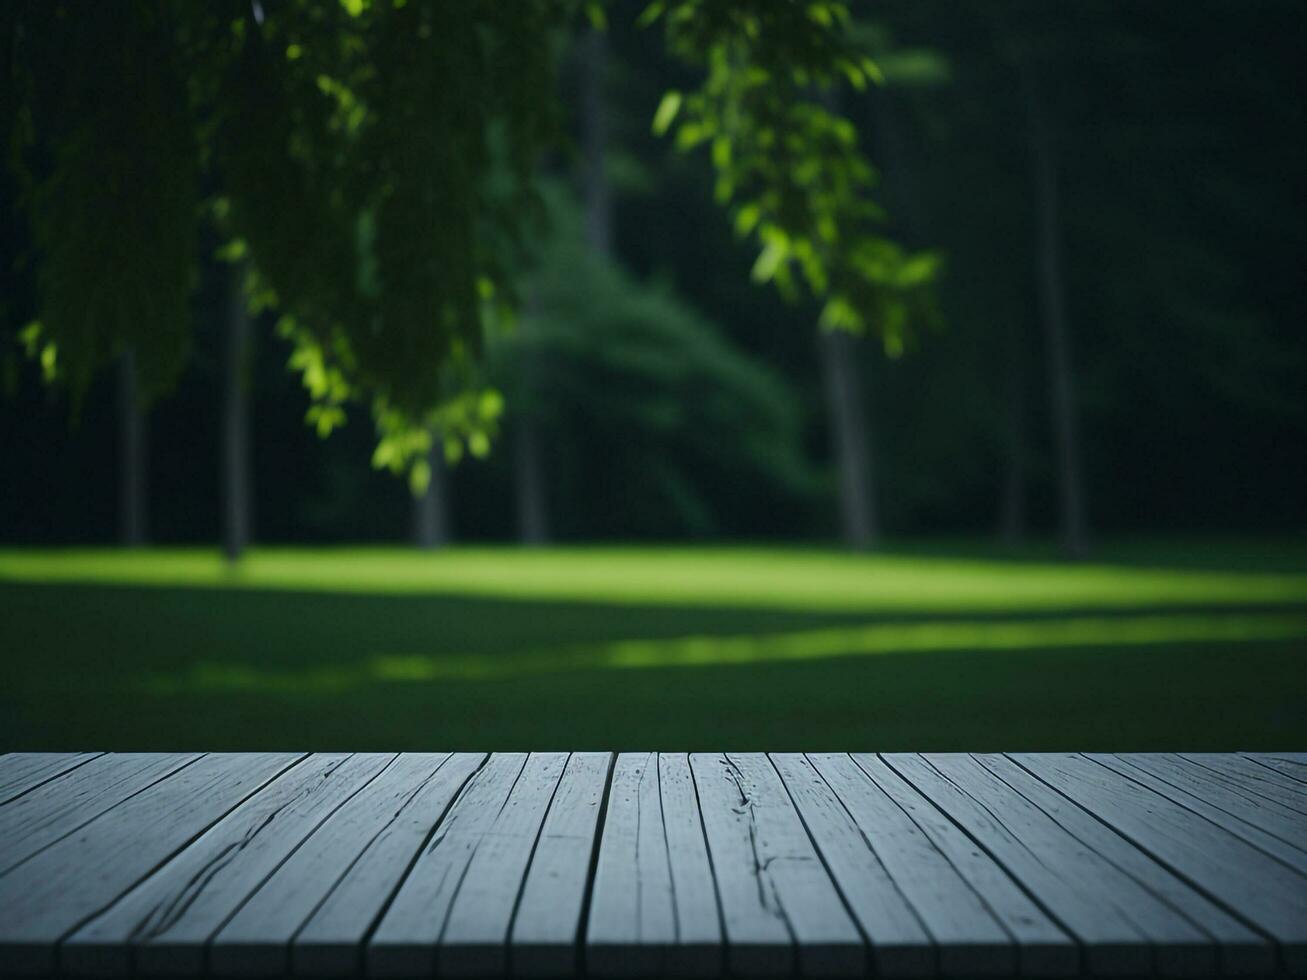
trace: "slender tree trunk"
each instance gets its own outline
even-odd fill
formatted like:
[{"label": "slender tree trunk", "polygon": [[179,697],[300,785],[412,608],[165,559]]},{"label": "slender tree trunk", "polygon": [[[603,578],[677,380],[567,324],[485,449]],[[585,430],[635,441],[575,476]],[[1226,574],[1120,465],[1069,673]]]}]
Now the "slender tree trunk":
[{"label": "slender tree trunk", "polygon": [[252,525],[251,514],[249,426],[249,377],[251,334],[251,321],[243,288],[243,268],[232,265],[227,316],[227,333],[223,360],[224,386],[222,417],[223,448],[222,489],[223,512],[222,537],[224,555],[233,563],[241,557],[250,541]]},{"label": "slender tree trunk", "polygon": [[1062,545],[1067,554],[1073,557],[1084,556],[1088,546],[1086,503],[1078,436],[1078,424],[1059,240],[1059,209],[1056,155],[1046,111],[1033,80],[1028,78],[1025,86],[1031,141],[1037,223],[1037,273],[1041,320],[1044,334],[1057,465]]},{"label": "slender tree trunk", "polygon": [[[855,550],[867,550],[876,546],[879,535],[873,479],[872,455],[867,410],[862,391],[861,348],[856,339],[845,331],[818,331],[829,422],[838,477],[841,532],[845,546]],[[827,111],[838,113],[841,107],[837,91],[829,90],[819,95]]]},{"label": "slender tree trunk", "polygon": [[[611,187],[606,174],[607,117],[605,93],[605,75],[607,60],[607,37],[604,31],[591,30],[581,43],[580,62],[582,105],[582,141],[583,157],[582,190],[584,213],[584,231],[587,243],[594,252],[605,257],[612,255],[614,234]],[[515,427],[513,464],[520,540],[528,546],[548,543],[551,536],[539,425],[532,409],[539,398],[533,384],[538,370],[528,344],[524,346],[520,365],[522,386],[526,393]],[[524,338],[530,335],[532,310],[529,303],[519,328]]]},{"label": "slender tree trunk", "polygon": [[1019,545],[1025,538],[1027,525],[1025,399],[1024,361],[1021,340],[1014,325],[1008,329],[1007,374],[1005,381],[1007,390],[1006,423],[1007,434],[1004,471],[1000,502],[999,532],[1003,542],[1011,546]]},{"label": "slender tree trunk", "polygon": [[857,340],[844,331],[823,331],[820,336],[829,421],[833,439],[839,482],[839,496],[842,536],[847,546],[860,551],[876,546],[879,535],[872,470],[872,452],[857,355],[860,350]]},{"label": "slender tree trunk", "polygon": [[423,549],[433,550],[447,545],[451,539],[448,519],[447,474],[441,433],[436,429],[432,435],[432,445],[428,453],[430,476],[427,487],[422,495],[414,498],[414,535],[416,547]]},{"label": "slender tree trunk", "polygon": [[148,492],[147,417],[142,407],[138,389],[135,354],[129,349],[122,354],[119,364],[118,414],[119,418],[120,541],[126,547],[141,547],[148,542]]},{"label": "slender tree trunk", "polygon": [[539,546],[549,543],[550,532],[539,435],[534,417],[527,411],[519,417],[514,444],[514,464],[517,486],[516,498],[517,502],[519,535],[521,542],[529,546]]},{"label": "slender tree trunk", "polygon": [[611,186],[608,180],[605,165],[608,126],[605,96],[605,76],[607,61],[607,37],[605,31],[591,30],[583,42],[582,61],[582,89],[584,166],[583,187],[586,238],[589,246],[601,255],[610,256],[613,251],[614,224],[613,220]]}]

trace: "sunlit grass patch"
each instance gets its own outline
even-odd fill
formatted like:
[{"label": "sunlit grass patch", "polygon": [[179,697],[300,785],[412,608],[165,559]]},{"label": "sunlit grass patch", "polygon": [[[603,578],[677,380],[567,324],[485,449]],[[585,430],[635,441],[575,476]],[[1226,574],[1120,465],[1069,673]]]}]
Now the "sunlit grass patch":
[{"label": "sunlit grass patch", "polygon": [[431,554],[406,549],[318,549],[262,549],[251,554],[236,568],[228,568],[216,551],[176,549],[129,552],[105,550],[0,551],[0,580],[31,583],[78,583],[407,595],[433,594],[545,601],[576,601],[708,607],[759,607],[833,613],[888,612],[921,613],[1050,611],[1148,607],[1307,604],[1307,574],[1296,572],[1198,571],[1096,564],[992,561],[983,559],[896,555],[865,556],[814,550],[715,548],[590,548],[537,550],[458,548]]},{"label": "sunlit grass patch", "polygon": [[1252,547],[1209,549],[1198,572],[1182,551],[1164,556],[1119,553],[1119,564],[1077,565],[986,556],[975,541],[964,557],[945,552],[855,556],[830,551],[745,548],[456,549],[431,555],[399,549],[257,550],[235,571],[204,550],[0,552],[0,749],[380,749],[666,748],[945,749],[1284,748],[1307,736],[1307,564],[1293,555],[1263,566]]},{"label": "sunlit grass patch", "polygon": [[429,683],[446,680],[478,680],[570,671],[734,666],[889,654],[964,651],[1045,650],[1052,655],[1062,648],[1136,646],[1185,643],[1224,643],[1307,638],[1307,614],[1248,614],[1202,615],[1161,615],[1061,618],[1003,622],[990,620],[870,624],[773,634],[624,640],[600,644],[543,647],[496,655],[393,653],[374,655],[354,665],[326,665],[295,669],[262,669],[246,664],[198,663],[181,672],[149,674],[143,686],[154,693],[232,690],[272,693],[333,694],[369,683]]}]

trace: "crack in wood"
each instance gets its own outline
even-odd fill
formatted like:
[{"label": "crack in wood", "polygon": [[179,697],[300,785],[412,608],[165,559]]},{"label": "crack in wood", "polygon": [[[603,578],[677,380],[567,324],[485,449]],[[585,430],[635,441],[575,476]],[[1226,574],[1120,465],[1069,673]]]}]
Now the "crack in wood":
[{"label": "crack in wood", "polygon": [[754,877],[757,884],[760,907],[781,921],[792,936],[793,932],[789,917],[781,901],[775,880],[767,871],[773,857],[765,858],[760,854],[756,809],[751,795],[746,789],[746,780],[738,764],[728,755],[723,755],[722,759],[727,775],[740,797],[740,803],[733,811],[748,818],[748,830]]},{"label": "crack in wood", "polygon": [[287,799],[269,812],[259,821],[247,828],[241,838],[226,845],[200,866],[174,895],[160,899],[128,934],[128,941],[135,944],[149,942],[165,934],[175,926],[203,893],[206,887],[283,812],[319,792],[335,772],[351,757],[347,756],[335,761],[316,776],[315,782],[302,786]]}]

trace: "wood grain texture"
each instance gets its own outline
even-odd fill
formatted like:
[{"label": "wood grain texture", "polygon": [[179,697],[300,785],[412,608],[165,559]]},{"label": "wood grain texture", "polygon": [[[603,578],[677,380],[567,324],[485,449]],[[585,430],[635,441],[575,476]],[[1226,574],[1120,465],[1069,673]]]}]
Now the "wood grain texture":
[{"label": "wood grain texture", "polygon": [[865,942],[850,917],[770,759],[758,752],[720,755],[693,754],[691,760],[722,905],[730,973],[738,975],[771,975],[797,968],[802,974],[820,976],[861,976],[867,971],[868,957]]},{"label": "wood grain texture", "polygon": [[102,754],[89,752],[74,753],[15,752],[0,756],[0,805],[6,804],[35,788],[70,771]]},{"label": "wood grain texture", "polygon": [[[291,943],[366,850],[395,820],[406,804],[449,759],[449,754],[414,753],[390,758],[384,769],[332,813],[241,907],[212,940],[209,957],[209,971],[222,977],[281,976],[289,972]],[[380,910],[380,899],[372,905],[354,910],[365,929]],[[347,968],[358,965],[359,940],[356,936]]]},{"label": "wood grain texture", "polygon": [[299,976],[316,977],[356,976],[362,969],[364,940],[379,919],[450,805],[488,758],[483,753],[456,753],[431,773],[423,775],[434,756],[404,754],[396,765],[396,781],[377,786],[376,781],[361,793],[384,821],[343,875],[295,935],[290,948],[292,973]]},{"label": "wood grain texture", "polygon": [[1133,754],[1123,757],[1088,753],[1090,758],[1144,785],[1188,809],[1203,816],[1302,873],[1307,874],[1307,819],[1285,810],[1263,797],[1229,788],[1204,777],[1204,773],[1171,756],[1151,754]]},{"label": "wood grain texture", "polygon": [[10,975],[48,975],[56,969],[56,948],[59,940],[92,916],[96,915],[284,770],[301,757],[290,753],[210,754],[110,810],[0,877],[0,961]]},{"label": "wood grain texture", "polygon": [[677,929],[677,944],[666,952],[665,969],[668,975],[679,977],[712,977],[720,975],[724,969],[722,918],[712,866],[705,837],[697,790],[687,753],[663,753],[658,756],[660,797],[671,873]]},{"label": "wood grain texture", "polygon": [[513,921],[510,956],[512,974],[527,977],[562,977],[574,975],[580,967],[578,945],[591,869],[596,850],[598,822],[613,761],[611,753],[574,753],[569,759],[553,797],[533,855]]},{"label": "wood grain texture", "polygon": [[453,901],[441,936],[437,964],[442,977],[493,977],[507,974],[507,946],[517,905],[542,827],[568,760],[568,753],[531,753],[506,802],[471,859]]},{"label": "wood grain texture", "polygon": [[[1008,974],[1015,972],[1037,976],[1064,976],[1079,972],[1080,958],[1078,946],[1029,896],[1015,880],[932,803],[877,756],[857,753],[852,760],[911,822],[911,829],[900,825],[892,810],[886,810],[875,794],[868,794],[858,806],[872,807],[870,814],[883,814],[883,825],[867,816],[859,822],[940,945],[941,970],[945,975]],[[945,868],[953,872],[967,887],[959,887]],[[886,827],[894,827],[893,837],[881,838]]]},{"label": "wood grain texture", "polygon": [[1307,753],[1239,753],[1242,757],[1246,758],[1263,767],[1274,771],[1307,788]]},{"label": "wood grain texture", "polygon": [[37,786],[0,808],[0,875],[80,828],[120,803],[199,758],[198,754],[127,753],[100,755],[52,780]]},{"label": "wood grain texture", "polygon": [[1202,771],[1206,777],[1228,789],[1258,796],[1274,803],[1280,808],[1292,811],[1300,817],[1307,817],[1307,786],[1237,755],[1212,753],[1185,753],[1178,756],[1186,763]]},{"label": "wood grain texture", "polygon": [[496,753],[470,778],[418,856],[366,946],[365,963],[368,975],[376,977],[410,977],[430,975],[436,971],[437,945],[444,932],[453,903],[473,857],[503,809],[528,760],[524,753]]},{"label": "wood grain texture", "polygon": [[552,752],[548,753],[13,754],[0,757],[0,785],[13,795],[0,808],[0,976],[420,977],[849,977],[1269,976],[1307,972],[1307,759],[1305,754],[941,754]]},{"label": "wood grain texture", "polygon": [[1210,973],[1216,962],[1210,937],[1096,852],[1084,846],[1062,826],[972,758],[964,755],[892,755],[885,760],[929,797],[1031,892],[1040,903],[1080,941],[1089,971],[1096,975],[1139,976],[1154,972],[1153,945],[1162,941],[1176,962],[1155,964],[1165,972],[1186,975]]},{"label": "wood grain texture", "polygon": [[337,808],[379,772],[391,758],[381,754],[355,755],[329,753],[312,755],[282,775],[213,826],[184,851],[63,941],[61,964],[67,972],[92,976],[106,970],[116,976],[129,968],[144,976],[192,976],[204,973],[206,943],[296,848]]},{"label": "wood grain texture", "polygon": [[[877,976],[921,977],[935,974],[937,959],[935,946],[921,921],[833,789],[807,758],[798,753],[778,753],[770,755],[825,865],[871,947],[873,962]],[[843,775],[852,775],[878,793],[849,760]]]},{"label": "wood grain texture", "polygon": [[677,942],[677,924],[672,879],[661,802],[658,759],[655,753],[622,753],[615,763],[594,882],[586,938],[587,969],[600,976],[657,976],[663,972],[666,950]]},{"label": "wood grain texture", "polygon": [[1227,908],[1238,910],[1239,916],[1277,941],[1285,966],[1293,973],[1307,973],[1307,917],[1300,912],[1307,904],[1307,876],[1300,875],[1231,833],[1140,783],[1086,757],[1066,754],[1017,754],[1012,756],[1026,769],[1110,825],[1123,836]]},{"label": "wood grain texture", "polygon": [[[1205,937],[1202,950],[1195,952],[1184,935],[1178,941],[1153,937],[1158,972],[1168,975],[1209,974],[1215,971],[1239,975],[1262,975],[1274,969],[1274,951],[1270,943],[1094,817],[1003,755],[979,755],[974,758],[1007,786],[1034,804],[1083,845],[1112,864],[1151,896],[1197,927]],[[1113,900],[1133,914],[1136,888],[1125,889]]]}]

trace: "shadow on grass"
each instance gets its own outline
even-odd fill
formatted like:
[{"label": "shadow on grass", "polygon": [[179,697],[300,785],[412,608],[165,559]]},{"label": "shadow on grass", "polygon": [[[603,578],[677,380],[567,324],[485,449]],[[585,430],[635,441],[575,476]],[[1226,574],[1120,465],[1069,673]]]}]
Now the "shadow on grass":
[{"label": "shadow on grass", "polygon": [[0,748],[264,749],[274,747],[392,749],[548,748],[1043,749],[1283,748],[1307,743],[1307,609],[1301,606],[1143,608],[1026,614],[880,615],[719,606],[642,605],[466,597],[150,587],[0,584],[4,647],[0,668]]}]

